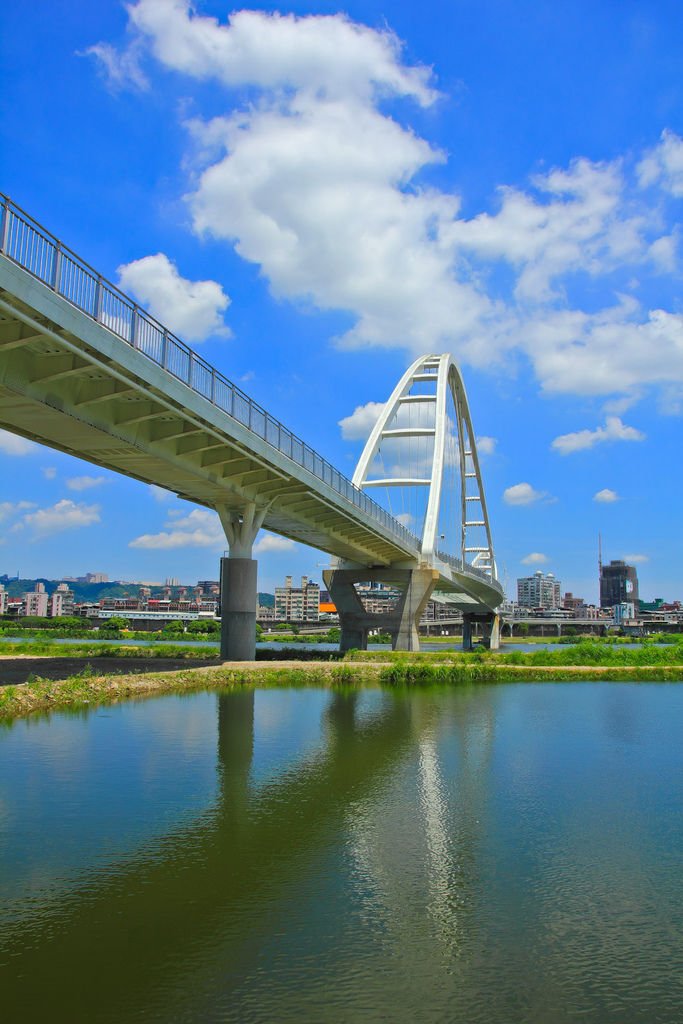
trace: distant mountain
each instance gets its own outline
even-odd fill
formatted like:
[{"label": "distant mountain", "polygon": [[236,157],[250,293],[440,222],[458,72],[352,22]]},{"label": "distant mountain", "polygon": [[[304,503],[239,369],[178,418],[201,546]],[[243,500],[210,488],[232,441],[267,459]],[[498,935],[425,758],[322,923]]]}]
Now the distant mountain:
[{"label": "distant mountain", "polygon": [[[25,593],[34,590],[36,583],[42,582],[49,596],[56,590],[59,583],[66,582],[74,594],[76,602],[98,602],[105,598],[138,597],[140,585],[132,583],[111,582],[105,583],[84,583],[60,579],[56,580],[50,580],[43,578],[36,579],[15,579],[5,582],[1,579],[10,597],[20,597]],[[165,587],[149,587],[153,596],[162,596]],[[177,593],[178,588],[171,588],[173,593]]]}]

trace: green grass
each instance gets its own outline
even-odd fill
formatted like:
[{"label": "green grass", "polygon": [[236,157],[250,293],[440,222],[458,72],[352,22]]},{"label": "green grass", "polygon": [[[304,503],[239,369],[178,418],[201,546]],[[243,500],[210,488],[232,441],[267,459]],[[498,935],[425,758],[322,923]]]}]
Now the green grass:
[{"label": "green grass", "polygon": [[[458,685],[477,683],[595,681],[654,681],[683,682],[683,642],[659,646],[648,642],[634,648],[583,641],[552,651],[541,649],[529,652],[507,651],[493,652],[480,648],[473,652],[449,651],[410,653],[386,651],[349,653],[305,651],[293,647],[280,651],[259,651],[259,663],[228,667],[182,668],[178,671],[127,675],[126,662],[130,657],[187,659],[215,657],[215,649],[203,652],[177,644],[156,645],[152,648],[137,648],[113,644],[64,646],[46,643],[0,644],[0,653],[46,654],[87,658],[82,671],[60,682],[33,677],[25,684],[0,687],[0,720],[7,722],[18,716],[57,709],[76,708],[163,693],[241,685],[278,686],[364,686],[368,685],[401,686]],[[120,672],[102,675],[96,662],[103,656],[120,658]],[[292,665],[270,664],[290,660]]]}]

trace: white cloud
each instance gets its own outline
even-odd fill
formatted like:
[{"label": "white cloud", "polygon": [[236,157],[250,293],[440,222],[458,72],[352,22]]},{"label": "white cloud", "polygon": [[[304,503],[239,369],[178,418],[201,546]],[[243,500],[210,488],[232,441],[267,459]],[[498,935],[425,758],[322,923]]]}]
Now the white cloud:
[{"label": "white cloud", "polygon": [[199,79],[216,78],[228,86],[250,84],[268,89],[283,88],[335,97],[353,95],[366,96],[371,92],[411,96],[424,105],[431,103],[437,94],[428,85],[430,70],[421,67],[405,68],[400,64],[400,43],[390,31],[379,32],[353,22],[343,15],[300,17],[245,10],[230,14],[226,24],[220,24],[216,18],[196,15],[189,0],[139,0],[128,9],[131,22],[150,41],[156,58],[168,67]]},{"label": "white cloud", "polygon": [[169,521],[166,525],[167,529],[155,534],[143,534],[129,542],[129,547],[140,549],[163,550],[191,547],[227,548],[227,542],[217,514],[210,510],[196,508],[187,515],[178,515],[178,509],[173,517],[169,511]]},{"label": "white cloud", "polygon": [[6,522],[21,513],[36,507],[35,503],[26,501],[12,502],[5,501],[0,503],[0,523]]},{"label": "white cloud", "polygon": [[169,501],[175,499],[176,495],[174,493],[154,484],[149,484],[149,491],[154,500],[160,503],[164,503]]},{"label": "white cloud", "polygon": [[293,540],[273,534],[263,534],[255,544],[253,550],[255,554],[263,554],[269,552],[276,552],[291,551],[296,546]]},{"label": "white cloud", "polygon": [[69,499],[62,499],[50,507],[27,513],[23,518],[22,525],[27,527],[40,537],[45,537],[64,530],[88,526],[100,521],[100,506],[77,503]]},{"label": "white cloud", "polygon": [[96,477],[85,475],[67,479],[66,484],[69,489],[78,492],[97,487],[107,482],[107,478],[102,476]]},{"label": "white cloud", "polygon": [[44,467],[42,470],[43,477],[47,480],[53,480],[57,477],[57,472],[56,468],[52,467]]},{"label": "white cloud", "polygon": [[649,556],[642,554],[627,554],[623,556],[623,560],[629,564],[644,563],[649,561]]},{"label": "white cloud", "polygon": [[624,395],[619,398],[609,400],[603,404],[603,411],[607,414],[620,416],[639,401],[642,396],[636,392]]},{"label": "white cloud", "polygon": [[538,552],[532,552],[521,559],[521,563],[527,565],[535,565],[546,564],[549,560],[545,554]]},{"label": "white cloud", "polygon": [[149,82],[140,65],[141,55],[141,49],[140,41],[134,41],[125,51],[119,51],[107,43],[98,43],[79,53],[78,56],[91,56],[96,60],[110,88],[115,91],[131,86],[141,90],[149,89]]},{"label": "white cloud", "polygon": [[583,158],[572,162],[568,169],[555,169],[533,180],[538,195],[510,188],[501,189],[501,207],[495,214],[480,214],[469,222],[459,221],[453,225],[453,236],[466,248],[490,260],[504,259],[519,270],[515,289],[518,299],[537,301],[554,297],[554,278],[569,271],[582,270],[593,274],[640,253],[640,219],[617,214],[623,184],[621,170],[617,164],[595,164]]},{"label": "white cloud", "polygon": [[478,455],[492,455],[494,452],[497,445],[497,440],[495,437],[485,436],[481,436],[476,438],[476,447]]},{"label": "white cloud", "polygon": [[650,258],[661,271],[665,272],[673,272],[677,269],[678,261],[679,234],[677,230],[668,235],[662,236],[655,240],[649,247],[648,253]]},{"label": "white cloud", "polygon": [[594,430],[587,429],[559,436],[553,440],[551,447],[562,455],[566,455],[581,450],[589,449],[600,443],[615,441],[643,441],[646,435],[635,428],[625,425],[618,416],[608,416],[604,427],[599,427]]},{"label": "white cloud", "polygon": [[22,456],[30,454],[38,450],[38,446],[34,443],[18,435],[0,428],[0,452],[13,456]]},{"label": "white cloud", "polygon": [[683,139],[669,130],[663,130],[659,144],[647,153],[638,165],[637,170],[641,186],[646,187],[659,183],[667,191],[677,198],[683,197]]},{"label": "white cloud", "polygon": [[369,402],[364,405],[356,407],[352,414],[338,421],[342,436],[346,440],[367,440],[384,406],[383,402]]},{"label": "white cloud", "polygon": [[546,492],[535,490],[528,482],[522,482],[504,489],[503,500],[510,505],[529,505],[538,501],[547,496]]},{"label": "white cloud", "polygon": [[[661,191],[683,196],[683,140],[668,130],[639,163],[630,156],[604,163],[578,158],[520,185],[501,187],[493,210],[462,218],[459,195],[424,185],[421,174],[447,157],[397,120],[404,107],[385,113],[382,100],[403,97],[428,106],[435,98],[429,70],[405,64],[400,43],[391,33],[362,26],[341,15],[300,17],[255,11],[237,11],[225,22],[195,13],[187,0],[140,0],[128,8],[134,45],[144,45],[163,67],[197,80],[213,79],[225,88],[225,115],[187,123],[195,150],[185,165],[189,172],[188,201],[194,232],[227,242],[244,259],[258,265],[276,296],[348,313],[354,320],[340,345],[402,347],[416,353],[449,350],[461,361],[487,370],[519,353],[528,358],[544,391],[617,396],[683,384],[683,317],[667,308],[645,308],[624,293],[678,266],[677,228],[666,220]],[[598,281],[605,297],[604,308],[585,310],[570,299],[588,279],[592,295]],[[236,109],[234,89],[250,89],[248,105]]]},{"label": "white cloud", "polygon": [[[676,382],[683,382],[683,317],[660,309],[649,312],[645,319],[638,320],[640,310],[637,301],[621,296],[617,305],[591,315],[575,310],[549,311],[526,325],[526,345],[544,389],[550,392],[589,394],[593,395],[632,393],[648,384],[666,387]],[[652,358],[652,351],[657,351],[657,359]]]},{"label": "white cloud", "polygon": [[593,500],[599,503],[613,503],[619,501],[620,498],[617,492],[608,488],[604,488],[596,493],[593,498]]},{"label": "white cloud", "polygon": [[176,267],[164,253],[154,254],[118,267],[119,284],[122,289],[130,293],[160,321],[184,340],[198,342],[217,334],[225,335],[230,333],[223,323],[223,315],[231,301],[218,283],[209,280],[193,282],[181,277]]}]

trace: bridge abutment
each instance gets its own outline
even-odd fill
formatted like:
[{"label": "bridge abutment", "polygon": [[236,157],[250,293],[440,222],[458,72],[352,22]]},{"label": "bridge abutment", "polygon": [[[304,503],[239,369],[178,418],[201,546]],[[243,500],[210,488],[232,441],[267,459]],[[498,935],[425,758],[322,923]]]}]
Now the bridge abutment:
[{"label": "bridge abutment", "polygon": [[[323,579],[339,615],[341,635],[340,648],[341,652],[353,649],[366,650],[370,631],[376,629],[391,634],[393,650],[412,651],[419,650],[418,626],[425,607],[438,580],[438,572],[430,569],[333,569],[323,571]],[[355,584],[378,582],[398,587],[401,593],[395,604],[385,612],[375,612],[366,610]]]}]

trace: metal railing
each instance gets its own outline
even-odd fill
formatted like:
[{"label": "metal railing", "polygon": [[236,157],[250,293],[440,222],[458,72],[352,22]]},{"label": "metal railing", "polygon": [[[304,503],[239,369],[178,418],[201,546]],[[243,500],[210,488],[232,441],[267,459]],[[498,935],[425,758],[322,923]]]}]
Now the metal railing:
[{"label": "metal railing", "polygon": [[475,576],[501,589],[502,590],[500,583],[494,575],[492,570],[485,570],[475,566],[452,555],[436,550],[434,554],[436,558],[446,563],[453,569],[459,572]]},{"label": "metal railing", "polygon": [[289,430],[142,308],[52,235],[4,194],[0,193],[1,210],[0,231],[0,252],[87,315],[218,408],[246,427],[262,440],[322,481],[387,530],[403,545],[419,549],[420,541],[382,507],[344,476],[325,459]]}]

